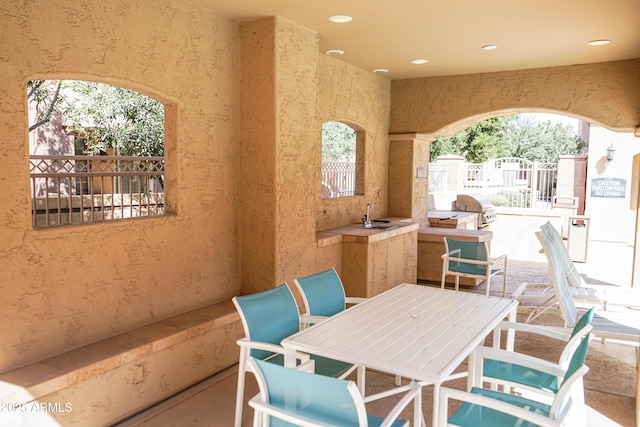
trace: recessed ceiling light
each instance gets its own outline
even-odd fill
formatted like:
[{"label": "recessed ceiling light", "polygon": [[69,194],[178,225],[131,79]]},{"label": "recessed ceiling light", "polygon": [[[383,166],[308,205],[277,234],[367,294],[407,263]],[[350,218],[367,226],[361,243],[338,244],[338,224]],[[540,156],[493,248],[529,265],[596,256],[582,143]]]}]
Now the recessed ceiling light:
[{"label": "recessed ceiling light", "polygon": [[375,73],[388,73],[389,71],[388,69],[380,68],[376,69],[373,69],[372,72]]},{"label": "recessed ceiling light", "polygon": [[415,65],[424,64],[428,62],[428,60],[426,59],[413,59],[409,61],[412,64],[417,64]]},{"label": "recessed ceiling light", "polygon": [[497,49],[497,46],[495,45],[486,45],[482,46],[482,49],[485,50],[490,51],[488,50],[493,50]]},{"label": "recessed ceiling light", "polygon": [[589,45],[592,46],[599,46],[609,44],[611,43],[611,40],[601,39],[599,40],[592,40],[586,43]]},{"label": "recessed ceiling light", "polygon": [[330,22],[337,23],[346,23],[351,22],[353,18],[351,16],[345,15],[336,15],[328,18]]},{"label": "recessed ceiling light", "polygon": [[327,55],[335,56],[338,55],[343,55],[344,53],[344,51],[343,50],[335,49],[329,49],[331,50],[326,50],[324,53]]}]

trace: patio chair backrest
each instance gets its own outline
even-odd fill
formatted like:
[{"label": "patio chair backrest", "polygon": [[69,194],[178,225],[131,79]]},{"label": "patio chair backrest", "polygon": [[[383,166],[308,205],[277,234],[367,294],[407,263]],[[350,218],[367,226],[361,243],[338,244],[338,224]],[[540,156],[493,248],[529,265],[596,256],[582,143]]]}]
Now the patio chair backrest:
[{"label": "patio chair backrest", "polygon": [[569,286],[580,287],[585,285],[584,280],[575,266],[572,261],[568,251],[560,234],[554,226],[549,221],[540,227],[541,232],[547,235],[549,243],[557,249],[558,254],[562,260],[561,264],[564,270]]},{"label": "patio chair backrest", "polygon": [[[287,285],[284,283],[272,289],[249,295],[234,297],[233,301],[240,315],[247,340],[257,341],[280,345],[283,339],[299,331],[300,327],[300,317],[297,305],[293,296]],[[271,356],[273,354],[263,350],[251,349],[251,356],[261,359]]]},{"label": "patio chair backrest", "polygon": [[[489,256],[486,243],[485,242],[465,241],[451,239],[444,237],[446,252],[451,257],[480,261],[488,261]],[[462,270],[471,274],[475,274],[484,275],[488,269],[487,265],[460,262],[453,260],[449,260],[449,269]]]},{"label": "patio chair backrest", "polygon": [[576,323],[573,329],[571,335],[571,339],[575,336],[585,327],[591,324],[594,316],[595,311],[595,307],[591,307],[588,311],[584,313]]},{"label": "patio chair backrest", "polygon": [[569,339],[562,352],[558,364],[567,369],[570,361],[574,356],[581,342],[590,332],[593,328],[591,324],[595,311],[595,307],[593,307],[583,314],[576,323],[572,331]]},{"label": "patio chair backrest", "polygon": [[574,353],[570,361],[562,383],[559,388],[551,408],[551,412],[558,420],[562,413],[567,408],[571,398],[573,385],[578,381],[588,372],[588,368],[585,364],[587,354],[589,346],[590,335],[587,335],[582,341]]},{"label": "patio chair backrest", "polygon": [[331,316],[340,312],[346,308],[346,297],[343,284],[335,269],[333,268],[308,276],[294,279],[294,282],[301,292],[304,302],[307,314],[313,316]]},{"label": "patio chair backrest", "polygon": [[550,270],[552,283],[560,311],[566,326],[573,328],[578,320],[579,313],[571,294],[563,266],[564,261],[559,248],[553,244],[552,239],[548,234],[537,230],[535,233],[542,246],[544,252],[547,258]]},{"label": "patio chair backrest", "polygon": [[262,401],[284,413],[291,423],[271,418],[270,427],[291,426],[301,425],[295,421],[303,418],[327,425],[350,427],[367,426],[367,416],[364,401],[355,384],[351,381],[323,376],[254,359],[250,359],[249,363],[258,380]]}]

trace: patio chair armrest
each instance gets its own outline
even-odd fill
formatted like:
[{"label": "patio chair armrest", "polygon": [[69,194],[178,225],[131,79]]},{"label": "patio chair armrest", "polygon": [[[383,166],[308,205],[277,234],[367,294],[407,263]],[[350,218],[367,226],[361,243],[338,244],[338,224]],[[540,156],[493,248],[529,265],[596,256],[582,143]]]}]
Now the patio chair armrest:
[{"label": "patio chair armrest", "polygon": [[301,324],[313,325],[319,323],[328,318],[328,316],[319,316],[307,315],[305,314],[300,316],[300,320]]},{"label": "patio chair armrest", "polygon": [[346,297],[345,300],[347,304],[358,304],[363,302],[367,300],[369,298],[359,297]]},{"label": "patio chair armrest", "polygon": [[418,383],[412,382],[404,386],[400,386],[390,389],[374,394],[363,396],[364,403],[368,403],[385,398],[398,394],[410,391],[417,385],[420,387],[422,387],[426,385],[430,385],[430,383]]},{"label": "patio chair armrest", "polygon": [[507,262],[508,256],[507,254],[503,254],[499,256],[494,258],[490,261],[492,265],[493,264],[502,261],[505,263]]},{"label": "patio chair armrest", "polygon": [[[284,355],[284,349],[282,346],[270,343],[263,342],[257,341],[253,341],[243,338],[236,341],[239,346],[250,350],[254,349],[258,350],[262,350]],[[304,363],[310,360],[310,355],[306,354],[307,353],[296,352],[296,359]]]},{"label": "patio chair armrest", "polygon": [[404,395],[401,399],[393,408],[384,419],[380,426],[381,427],[388,427],[392,425],[400,416],[402,412],[410,403],[414,401],[417,395],[422,392],[422,387],[416,383],[412,383],[410,386],[410,391]]},{"label": "patio chair armrest", "polygon": [[475,394],[460,390],[442,387],[440,391],[441,395],[439,412],[440,418],[438,425],[447,425],[448,413],[448,402],[450,399],[474,404],[508,414],[541,426],[548,427],[558,427],[562,425],[562,420],[557,421],[544,416],[516,406],[485,396]]},{"label": "patio chair armrest", "polygon": [[293,416],[290,413],[270,404],[262,399],[260,393],[258,393],[247,403],[255,410],[268,415],[272,416],[276,418],[294,424],[308,426],[312,426],[333,427],[327,424],[321,423],[319,421],[306,418],[299,415]]},{"label": "patio chair armrest", "polygon": [[537,325],[522,323],[506,321],[501,321],[496,328],[502,330],[514,329],[516,331],[533,333],[560,340],[567,342],[571,338],[570,334],[566,333],[554,328]]},{"label": "patio chair armrest", "polygon": [[483,265],[492,264],[492,262],[490,261],[474,260],[475,259],[461,258],[448,256],[447,254],[443,254],[441,257],[445,260],[463,263],[466,264],[474,264]]},{"label": "patio chair armrest", "polygon": [[523,366],[541,371],[554,376],[562,378],[566,371],[559,364],[525,354],[499,349],[488,347],[477,347],[475,358],[476,369],[482,369],[484,360],[494,360]]}]

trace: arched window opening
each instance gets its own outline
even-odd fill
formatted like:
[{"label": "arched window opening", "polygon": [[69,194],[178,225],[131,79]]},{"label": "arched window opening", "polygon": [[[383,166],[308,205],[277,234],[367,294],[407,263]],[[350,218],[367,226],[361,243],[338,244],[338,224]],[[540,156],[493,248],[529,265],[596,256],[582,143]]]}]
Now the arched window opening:
[{"label": "arched window opening", "polygon": [[124,88],[95,82],[66,80],[32,80],[27,83],[27,91],[29,118],[30,170],[33,226],[37,228],[133,218],[158,216],[165,214],[164,171],[164,105],[157,100]]},{"label": "arched window opening", "polygon": [[364,142],[365,132],[341,122],[329,121],[322,124],[322,199],[330,199],[364,194]]}]

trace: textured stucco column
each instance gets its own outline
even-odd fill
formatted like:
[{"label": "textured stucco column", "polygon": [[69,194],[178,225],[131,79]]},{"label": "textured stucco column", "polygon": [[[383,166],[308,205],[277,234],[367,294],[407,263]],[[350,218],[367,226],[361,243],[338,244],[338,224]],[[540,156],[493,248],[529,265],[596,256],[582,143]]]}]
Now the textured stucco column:
[{"label": "textured stucco column", "polygon": [[428,184],[429,151],[430,143],[434,138],[429,136],[417,134],[401,134],[397,135],[390,135],[389,139],[388,200],[388,212],[390,217],[409,217],[417,221],[426,219],[428,195]]},{"label": "textured stucco column", "polygon": [[587,177],[587,156],[583,155],[566,155],[559,158],[558,165],[557,189],[556,193],[558,197],[578,197],[578,206],[576,214],[583,215],[585,208],[586,189],[585,184]]},{"label": "textured stucco column", "polygon": [[301,270],[300,265],[315,247],[315,204],[316,186],[309,185],[310,166],[315,165],[314,143],[320,132],[316,113],[318,70],[318,37],[316,33],[279,17],[271,17],[241,24],[242,126],[242,204],[241,223],[242,295],[271,288],[286,280],[291,280]]}]

